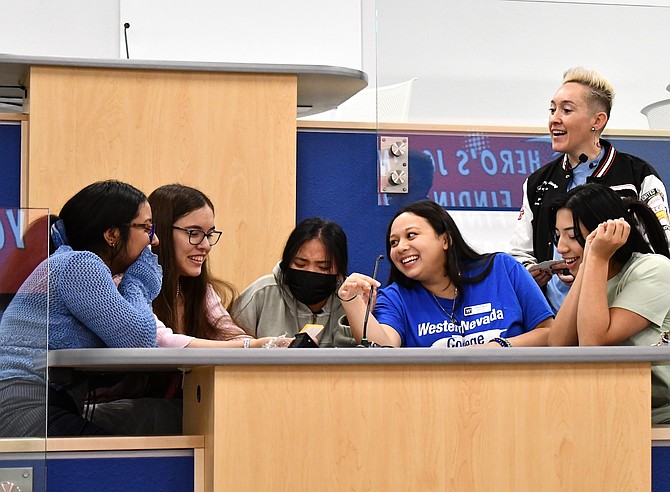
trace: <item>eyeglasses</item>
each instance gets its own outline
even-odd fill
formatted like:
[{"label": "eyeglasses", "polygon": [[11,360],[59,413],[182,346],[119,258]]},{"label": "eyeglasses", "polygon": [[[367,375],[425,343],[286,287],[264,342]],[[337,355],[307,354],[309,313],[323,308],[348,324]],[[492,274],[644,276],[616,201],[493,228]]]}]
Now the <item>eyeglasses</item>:
[{"label": "eyeglasses", "polygon": [[194,229],[190,229],[182,228],[177,226],[173,226],[173,229],[181,230],[187,233],[189,237],[189,243],[192,245],[197,245],[201,244],[206,237],[210,246],[215,245],[219,240],[221,236],[222,232],[220,231],[214,230],[208,233],[202,230]]},{"label": "eyeglasses", "polygon": [[149,242],[152,243],[155,236],[156,224],[154,223],[130,223],[128,224],[120,224],[123,226],[128,227],[143,228],[149,237]]}]

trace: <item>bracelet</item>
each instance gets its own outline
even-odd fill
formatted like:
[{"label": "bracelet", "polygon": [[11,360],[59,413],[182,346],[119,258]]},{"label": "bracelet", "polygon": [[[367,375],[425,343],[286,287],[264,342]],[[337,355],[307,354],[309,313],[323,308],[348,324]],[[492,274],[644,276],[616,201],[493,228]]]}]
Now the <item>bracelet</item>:
[{"label": "bracelet", "polygon": [[349,302],[353,300],[357,297],[358,297],[358,294],[357,294],[352,297],[348,299],[342,299],[339,295],[339,293],[336,293],[337,298],[343,302]]},{"label": "bracelet", "polygon": [[492,339],[491,338],[490,342],[494,342],[499,344],[502,347],[512,347],[512,344],[507,339],[499,337],[496,337]]},{"label": "bracelet", "polygon": [[243,341],[243,348],[250,348],[251,338],[245,338]]}]

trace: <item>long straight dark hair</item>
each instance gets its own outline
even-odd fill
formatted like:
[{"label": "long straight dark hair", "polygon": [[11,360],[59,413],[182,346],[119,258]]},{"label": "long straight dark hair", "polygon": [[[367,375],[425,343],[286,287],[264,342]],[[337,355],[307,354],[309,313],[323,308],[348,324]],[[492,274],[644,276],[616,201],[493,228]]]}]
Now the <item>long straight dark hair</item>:
[{"label": "long straight dark hair", "polygon": [[[623,265],[628,261],[634,252],[647,253],[658,253],[670,258],[670,254],[665,233],[655,214],[644,202],[630,198],[623,198],[609,187],[594,183],[590,183],[576,187],[560,197],[550,206],[549,213],[550,230],[555,232],[556,224],[556,216],[559,209],[567,209],[572,213],[575,238],[584,247],[585,239],[580,231],[580,223],[589,232],[593,231],[602,223],[610,219],[624,218],[631,226],[630,234],[625,244],[618,249],[612,257],[614,261]],[[554,244],[558,239],[554,237]]]},{"label": "long straight dark hair", "polygon": [[184,298],[184,329],[186,334],[199,338],[214,338],[215,330],[207,317],[205,306],[208,285],[212,286],[221,299],[224,306],[228,309],[237,295],[237,290],[231,283],[214,277],[210,272],[207,258],[203,263],[200,276],[194,277],[180,277],[176,270],[173,224],[182,216],[204,207],[209,207],[214,212],[213,203],[205,194],[195,188],[178,184],[159,186],[148,198],[156,225],[156,233],[160,239],[159,246],[153,248],[163,269],[163,282],[161,291],[153,303],[154,311],[158,318],[168,326],[177,327],[175,304],[178,281]]},{"label": "long straight dark hair", "polygon": [[[487,277],[491,270],[495,253],[482,254],[474,250],[464,239],[452,217],[437,203],[427,200],[422,200],[409,205],[399,210],[389,224],[386,236],[386,247],[387,257],[391,267],[389,278],[389,284],[396,282],[403,287],[410,288],[414,287],[417,283],[400,272],[392,261],[390,253],[391,249],[390,237],[392,224],[398,216],[404,213],[410,213],[426,219],[437,235],[447,234],[449,245],[444,257],[444,274],[449,277],[456,288],[462,291],[464,284],[472,284],[480,282]],[[466,273],[481,269],[478,273],[470,276]]]}]

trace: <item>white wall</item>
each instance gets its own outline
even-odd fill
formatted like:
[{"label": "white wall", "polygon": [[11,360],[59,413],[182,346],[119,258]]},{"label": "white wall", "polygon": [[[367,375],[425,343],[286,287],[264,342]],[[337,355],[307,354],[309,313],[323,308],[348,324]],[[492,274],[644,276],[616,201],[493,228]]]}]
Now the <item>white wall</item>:
[{"label": "white wall", "polygon": [[61,56],[90,58],[117,58],[126,56],[122,24],[131,23],[127,32],[130,57],[136,59],[332,65],[361,69],[361,0],[292,0],[281,2],[270,2],[266,0],[210,0],[206,1],[160,0],[0,0],[0,53],[24,55]]},{"label": "white wall", "polygon": [[508,251],[512,234],[516,226],[519,213],[518,211],[477,211],[449,210],[449,213],[456,223],[462,235],[472,247],[481,252]]},{"label": "white wall", "polygon": [[86,58],[119,58],[119,0],[0,0],[0,53],[20,55],[45,56],[62,56]]},{"label": "white wall", "polygon": [[[360,0],[296,0],[277,2],[262,0],[187,2],[182,0],[121,0],[121,23],[130,22],[128,33],[130,58],[149,59],[273,63],[330,65],[361,69],[361,11]],[[125,46],[121,50],[125,57]]]},{"label": "white wall", "polygon": [[[527,0],[412,0],[292,0],[288,2],[212,0],[193,2],[167,0],[0,0],[0,53],[110,58],[125,57],[122,24],[128,22],[130,58],[324,64],[367,70],[371,84],[388,85],[416,76],[410,114],[410,121],[463,124],[545,126],[549,100],[559,85],[564,69],[580,64],[597,70],[609,78],[618,92],[609,128],[626,129],[647,129],[647,121],[639,109],[653,102],[670,97],[665,88],[670,82],[670,66],[667,55],[670,38],[670,0]],[[375,8],[380,21],[375,48]]]},{"label": "white wall", "polygon": [[627,0],[624,5],[611,5],[622,1],[583,1],[540,0],[532,1],[496,0],[441,1],[429,0],[377,0],[379,23],[376,70],[379,85],[387,85],[418,76],[413,92],[410,121],[475,124],[536,126],[546,125],[550,100],[560,84],[563,72],[570,67],[580,65],[597,70],[610,79],[617,93],[609,128],[648,128],[646,118],[639,112],[643,107],[657,100],[670,98],[666,88],[670,81],[668,50],[670,43],[670,3],[666,0]]}]

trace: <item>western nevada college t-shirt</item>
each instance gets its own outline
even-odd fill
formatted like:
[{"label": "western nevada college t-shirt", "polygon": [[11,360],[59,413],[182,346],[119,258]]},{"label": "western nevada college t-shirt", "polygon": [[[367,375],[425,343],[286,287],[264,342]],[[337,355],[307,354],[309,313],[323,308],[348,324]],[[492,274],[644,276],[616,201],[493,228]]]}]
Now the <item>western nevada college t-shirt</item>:
[{"label": "western nevada college t-shirt", "polygon": [[[404,347],[429,347],[439,340],[447,347],[457,347],[486,343],[496,337],[511,337],[530,331],[542,321],[554,315],[542,292],[527,270],[517,260],[506,254],[498,253],[493,260],[493,266],[488,276],[481,282],[474,284],[465,284],[463,293],[459,292],[458,304],[452,315],[452,301],[436,298],[419,284],[409,289],[402,287],[395,283],[380,290],[374,312],[375,317],[380,323],[391,326],[399,333]],[[476,275],[476,271],[467,273],[468,276]]]}]

